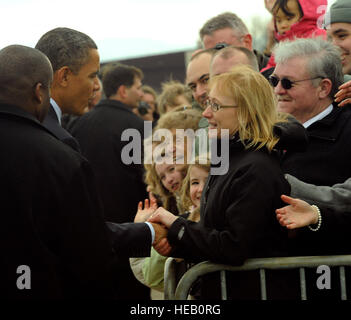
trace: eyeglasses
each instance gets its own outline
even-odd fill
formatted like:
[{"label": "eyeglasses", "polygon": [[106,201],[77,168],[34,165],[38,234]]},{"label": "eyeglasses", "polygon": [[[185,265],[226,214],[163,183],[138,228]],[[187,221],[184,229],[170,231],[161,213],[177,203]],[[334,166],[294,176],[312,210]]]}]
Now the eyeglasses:
[{"label": "eyeglasses", "polygon": [[205,103],[206,108],[209,107],[210,107],[213,112],[217,112],[219,110],[223,108],[236,108],[239,106],[233,105],[221,105],[217,103],[210,99],[207,99]]},{"label": "eyeglasses", "polygon": [[279,79],[279,78],[275,76],[271,76],[270,75],[269,80],[273,87],[276,87],[280,81],[283,88],[287,90],[291,89],[295,83],[304,81],[317,79],[320,78],[324,78],[320,76],[318,76],[313,78],[298,80],[293,81],[289,79],[285,78]]}]

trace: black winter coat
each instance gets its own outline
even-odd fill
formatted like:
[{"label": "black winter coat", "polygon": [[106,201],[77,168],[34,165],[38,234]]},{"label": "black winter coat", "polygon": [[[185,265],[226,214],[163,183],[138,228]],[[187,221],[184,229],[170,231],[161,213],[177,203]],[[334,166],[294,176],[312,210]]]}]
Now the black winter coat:
[{"label": "black winter coat", "polygon": [[[123,149],[129,142],[121,139],[123,132],[128,129],[136,129],[136,132],[140,133],[141,143],[143,142],[144,121],[137,116],[126,106],[119,101],[111,100],[103,100],[91,111],[80,117],[73,126],[71,130],[72,135],[77,139],[80,145],[82,153],[89,161],[95,173],[99,192],[103,202],[106,220],[118,223],[129,222],[133,222],[138,203],[148,197],[145,184],[143,182],[143,164],[127,164],[123,163],[121,154]],[[142,153],[142,144],[140,150]]]},{"label": "black winter coat", "polygon": [[[144,224],[109,225],[114,232],[110,232],[103,219],[103,213],[96,189],[95,181],[90,165],[82,156],[60,141],[31,115],[16,106],[0,104],[0,147],[1,151],[0,164],[0,210],[1,214],[0,233],[0,249],[1,253],[0,274],[1,297],[26,299],[41,298],[115,298],[115,291],[112,272],[112,267],[118,257],[146,255],[150,251],[151,236],[148,227]],[[24,265],[29,266],[31,273],[30,281],[31,289],[20,290],[17,286],[17,281],[23,272],[17,273],[17,268]],[[115,250],[112,249],[111,235]]]},{"label": "black winter coat", "polygon": [[306,130],[309,140],[305,152],[299,152],[287,150],[282,160],[282,166],[284,173],[288,173],[307,183],[330,186],[337,183],[342,183],[347,179],[351,177],[351,167],[348,162],[351,157],[351,107],[340,108],[335,105],[331,113],[324,118],[310,125]]},{"label": "black winter coat", "polygon": [[[233,140],[230,143],[229,170],[227,174],[215,176],[210,175],[202,195],[201,204],[201,219],[199,224],[180,218],[176,220],[170,228],[168,237],[171,245],[174,249],[173,256],[183,257],[190,261],[210,260],[214,262],[235,265],[240,265],[249,258],[286,256],[287,232],[279,224],[276,218],[275,209],[282,207],[281,194],[290,194],[290,188],[281,171],[278,158],[274,151],[270,153],[264,148],[259,150],[245,149],[241,141]],[[258,279],[249,272],[244,277],[240,275],[234,276],[235,290],[230,293],[231,298],[248,299],[259,298]],[[202,289],[203,297],[213,298],[215,294],[213,290],[214,283],[205,281]],[[267,294],[271,297],[284,297],[284,281],[280,281],[274,290]],[[218,278],[214,282],[219,283]]]}]

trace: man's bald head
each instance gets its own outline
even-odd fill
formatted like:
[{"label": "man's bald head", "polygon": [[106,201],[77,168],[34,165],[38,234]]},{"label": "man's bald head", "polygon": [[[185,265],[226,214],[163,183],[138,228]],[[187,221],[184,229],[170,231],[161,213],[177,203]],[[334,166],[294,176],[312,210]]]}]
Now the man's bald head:
[{"label": "man's bald head", "polygon": [[241,64],[246,65],[250,65],[255,71],[259,71],[259,69],[256,57],[253,52],[243,47],[230,46],[216,52],[212,59],[211,64],[210,71],[210,75],[213,76],[227,72],[232,68],[237,65]]},{"label": "man's bald head", "polygon": [[40,109],[48,108],[49,90],[52,81],[53,73],[50,61],[43,53],[36,49],[20,45],[11,45],[0,50],[0,101],[18,106],[37,117],[38,119],[42,117],[43,110]]}]

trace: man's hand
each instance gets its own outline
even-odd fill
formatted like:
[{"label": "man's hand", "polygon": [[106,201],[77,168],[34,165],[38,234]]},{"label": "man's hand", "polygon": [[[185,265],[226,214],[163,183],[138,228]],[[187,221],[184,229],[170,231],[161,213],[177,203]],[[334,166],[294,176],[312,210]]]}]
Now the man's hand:
[{"label": "man's hand", "polygon": [[158,243],[153,246],[156,251],[161,255],[165,256],[169,256],[170,252],[171,252],[172,248],[169,243],[167,238],[162,238]]},{"label": "man's hand", "polygon": [[151,200],[145,199],[144,204],[144,210],[142,201],[140,201],[138,205],[138,209],[135,217],[134,222],[143,222],[147,221],[150,216],[154,213],[157,208],[157,202],[156,198],[152,196],[150,199]]},{"label": "man's hand", "polygon": [[159,224],[155,223],[151,223],[154,229],[155,233],[155,238],[153,244],[154,246],[158,244],[162,238],[163,239],[166,238],[168,233],[168,230],[164,227]]},{"label": "man's hand", "polygon": [[285,203],[290,204],[282,208],[276,210],[276,215],[278,220],[281,225],[289,229],[293,229],[302,227],[307,226],[311,224],[316,224],[318,221],[318,214],[314,208],[306,202],[302,200],[289,197],[285,195],[282,195],[281,198]]},{"label": "man's hand", "polygon": [[150,222],[160,223],[169,229],[173,223],[178,217],[174,215],[170,212],[166,210],[162,207],[161,207],[157,209],[148,220]]},{"label": "man's hand", "polygon": [[344,106],[351,103],[351,81],[348,81],[339,87],[339,91],[335,94],[335,102],[341,102],[337,105],[340,107]]}]

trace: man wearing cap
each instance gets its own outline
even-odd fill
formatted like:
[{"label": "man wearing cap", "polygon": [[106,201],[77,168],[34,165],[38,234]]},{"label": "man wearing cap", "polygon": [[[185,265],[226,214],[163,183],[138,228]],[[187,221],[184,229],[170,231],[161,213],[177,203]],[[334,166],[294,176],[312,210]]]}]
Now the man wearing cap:
[{"label": "man wearing cap", "polygon": [[332,43],[340,48],[345,82],[349,81],[339,88],[342,89],[337,93],[335,101],[339,102],[339,106],[343,106],[351,102],[351,39],[351,1],[347,0],[337,0],[330,8],[329,12],[325,15],[325,25],[327,32],[328,38]]},{"label": "man wearing cap", "polygon": [[343,74],[351,74],[351,1],[347,0],[337,0],[331,7],[325,18],[325,26],[327,30],[328,39],[341,49],[341,53],[343,69]]}]

